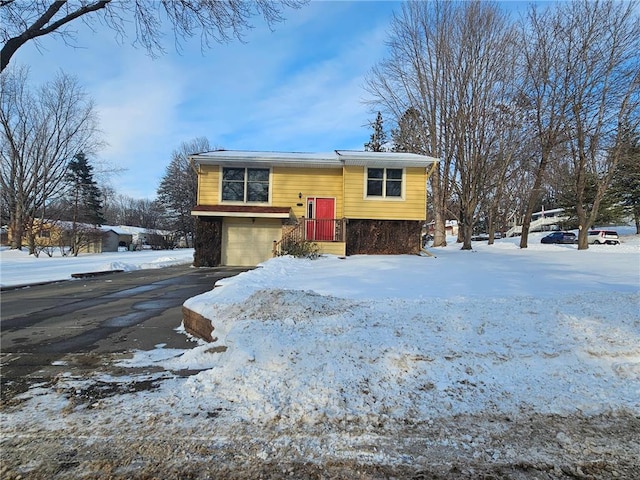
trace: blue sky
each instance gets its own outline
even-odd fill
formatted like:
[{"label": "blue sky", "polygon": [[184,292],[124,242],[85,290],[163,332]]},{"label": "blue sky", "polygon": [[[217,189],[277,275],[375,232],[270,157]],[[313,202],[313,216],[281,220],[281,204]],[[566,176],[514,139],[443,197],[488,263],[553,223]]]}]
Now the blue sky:
[{"label": "blue sky", "polygon": [[258,17],[252,22],[256,27],[245,35],[245,43],[216,44],[203,52],[198,39],[185,43],[181,53],[176,53],[171,35],[166,37],[166,55],[150,59],[144,50],[130,46],[130,41],[116,42],[114,31],[104,28],[93,31],[79,23],[75,49],[52,37],[43,37],[38,48],[32,43],[21,48],[11,61],[12,65],[25,64],[30,67],[31,81],[36,84],[51,80],[59,69],[75,76],[95,102],[106,145],[97,158],[124,170],[110,180],[117,192],[136,198],[153,198],[174,150],[184,141],[204,135],[214,147],[238,150],[322,152],[337,149],[362,149],[371,132],[367,124],[376,116],[363,102],[367,97],[364,85],[367,72],[385,56],[385,42],[393,11],[401,8],[398,2],[314,1],[301,9],[285,11],[286,22],[275,25],[273,32]]}]

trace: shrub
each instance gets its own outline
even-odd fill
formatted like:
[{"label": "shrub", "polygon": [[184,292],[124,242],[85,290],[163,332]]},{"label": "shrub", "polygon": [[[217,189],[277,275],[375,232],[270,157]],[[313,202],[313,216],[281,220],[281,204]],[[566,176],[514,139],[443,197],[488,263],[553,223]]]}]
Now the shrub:
[{"label": "shrub", "polygon": [[320,256],[319,251],[319,246],[314,242],[303,240],[288,240],[282,244],[279,255],[281,256],[288,255],[298,258],[316,259]]}]

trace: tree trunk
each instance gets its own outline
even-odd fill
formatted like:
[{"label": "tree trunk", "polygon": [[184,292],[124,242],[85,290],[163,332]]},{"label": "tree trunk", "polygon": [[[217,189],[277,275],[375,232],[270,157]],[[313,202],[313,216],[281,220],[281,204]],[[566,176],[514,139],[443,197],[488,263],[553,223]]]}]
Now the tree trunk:
[{"label": "tree trunk", "polygon": [[488,239],[488,245],[493,245],[495,240],[495,224],[494,222],[492,208],[488,216],[488,221],[487,226],[489,238]]},{"label": "tree trunk", "polygon": [[528,244],[528,237],[532,215],[536,204],[540,197],[542,190],[542,181],[551,153],[551,147],[546,147],[542,149],[540,162],[538,165],[536,170],[534,184],[528,200],[526,210],[524,215],[520,243],[520,248],[527,248]]},{"label": "tree trunk", "polygon": [[434,223],[434,237],[432,245],[434,247],[444,247],[447,245],[445,224],[444,205],[443,193],[440,182],[441,182],[440,166],[438,164],[430,178],[432,187],[433,199]]},{"label": "tree trunk", "polygon": [[24,225],[23,216],[19,202],[16,206],[15,210],[11,212],[10,221],[10,225],[12,234],[11,245],[11,249],[15,249],[22,250],[22,242],[24,234]]},{"label": "tree trunk", "polygon": [[458,231],[459,233],[458,238],[461,239],[463,244],[461,248],[463,250],[472,250],[471,239],[473,233],[474,217],[473,213],[475,209],[467,205],[461,210],[460,215],[461,224]]}]

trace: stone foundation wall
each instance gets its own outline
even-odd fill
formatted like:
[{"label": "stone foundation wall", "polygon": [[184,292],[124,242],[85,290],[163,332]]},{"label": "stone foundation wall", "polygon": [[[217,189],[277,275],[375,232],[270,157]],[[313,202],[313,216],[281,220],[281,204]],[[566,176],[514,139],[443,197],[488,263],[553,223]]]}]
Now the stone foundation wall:
[{"label": "stone foundation wall", "polygon": [[347,226],[347,246],[346,255],[373,254],[396,255],[401,254],[419,254],[421,249],[421,239],[422,221],[380,220],[359,220],[349,219]]},{"label": "stone foundation wall", "polygon": [[222,244],[222,219],[218,217],[197,217],[195,222],[194,263],[194,267],[213,267],[220,266],[221,262]]}]

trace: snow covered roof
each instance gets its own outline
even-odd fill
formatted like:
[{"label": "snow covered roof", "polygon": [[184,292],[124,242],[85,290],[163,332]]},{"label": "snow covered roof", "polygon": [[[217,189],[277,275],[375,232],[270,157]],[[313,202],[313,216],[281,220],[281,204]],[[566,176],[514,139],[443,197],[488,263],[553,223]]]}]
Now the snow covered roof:
[{"label": "snow covered roof", "polygon": [[152,234],[167,235],[171,233],[171,232],[163,230],[153,229],[123,225],[115,226],[104,225],[100,228],[108,230],[112,230],[120,234],[133,234],[131,235],[140,234]]},{"label": "snow covered roof", "polygon": [[237,151],[221,150],[192,154],[189,158],[197,164],[214,165],[220,165],[239,164],[251,166],[276,166],[289,167],[300,166],[320,168],[334,168],[346,165],[356,165],[382,167],[428,167],[440,160],[432,157],[410,153],[388,152],[374,152],[339,150],[323,153],[282,152]]},{"label": "snow covered roof", "polygon": [[103,232],[112,231],[118,235],[130,235],[130,232],[127,231],[121,228],[116,226],[103,225],[98,228]]}]

